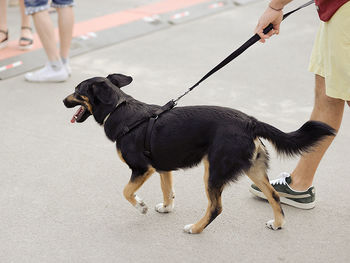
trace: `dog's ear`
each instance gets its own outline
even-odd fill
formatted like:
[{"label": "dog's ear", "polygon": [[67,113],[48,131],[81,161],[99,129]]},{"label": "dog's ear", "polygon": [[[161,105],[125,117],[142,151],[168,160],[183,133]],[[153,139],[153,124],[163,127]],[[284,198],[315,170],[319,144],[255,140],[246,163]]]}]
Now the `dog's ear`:
[{"label": "dog's ear", "polygon": [[132,77],[121,74],[117,74],[116,73],[112,74],[109,74],[107,77],[113,84],[120,88],[127,85],[131,83],[133,79],[132,78]]},{"label": "dog's ear", "polygon": [[115,92],[111,86],[111,84],[106,83],[106,81],[102,82],[93,83],[90,88],[90,93],[93,97],[95,101],[96,99],[104,104],[113,104],[114,101],[115,103]]}]

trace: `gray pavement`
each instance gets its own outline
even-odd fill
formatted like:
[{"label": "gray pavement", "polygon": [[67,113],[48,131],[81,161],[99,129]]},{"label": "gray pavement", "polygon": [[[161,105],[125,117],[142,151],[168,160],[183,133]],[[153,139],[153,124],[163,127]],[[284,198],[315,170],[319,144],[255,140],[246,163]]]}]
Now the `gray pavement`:
[{"label": "gray pavement", "polygon": [[[126,92],[145,102],[162,104],[182,93],[215,65],[252,35],[257,18],[264,9],[266,1],[259,1],[211,16],[175,26],[89,53],[72,58],[73,75],[69,81],[61,84],[34,84],[25,82],[22,75],[0,82],[1,111],[0,134],[0,262],[220,262],[348,262],[350,254],[349,237],[350,203],[348,171],[350,167],[347,147],[350,137],[349,109],[345,110],[342,128],[320,165],[315,181],[318,206],[313,210],[303,211],[284,205],[287,223],[283,230],[275,232],[264,228],[265,222],[272,218],[272,211],[267,203],[251,196],[247,189],[251,182],[246,177],[226,188],[223,194],[223,212],[201,235],[189,235],[182,232],[183,225],[196,222],[204,213],[206,204],[203,182],[203,166],[173,173],[176,194],[175,211],[170,214],[159,214],[152,209],[162,198],[158,175],[154,175],[138,192],[150,208],[148,215],[141,215],[123,198],[122,191],[130,176],[130,170],[118,158],[113,144],[107,140],[102,129],[91,118],[82,124],[73,124],[69,122],[75,111],[64,108],[62,100],[82,80],[95,76],[105,76],[113,72],[128,74],[134,78],[133,83],[125,88]],[[317,13],[310,7],[288,18],[284,23],[280,34],[264,45],[257,44],[232,63],[213,76],[181,101],[179,105],[193,105],[206,104],[232,107],[246,112],[285,131],[297,130],[309,117],[313,103],[313,75],[307,71],[308,60],[318,25]],[[269,178],[275,178],[279,172],[292,170],[298,159],[279,159],[269,144],[271,158]],[[296,1],[290,8],[304,2]]]}]

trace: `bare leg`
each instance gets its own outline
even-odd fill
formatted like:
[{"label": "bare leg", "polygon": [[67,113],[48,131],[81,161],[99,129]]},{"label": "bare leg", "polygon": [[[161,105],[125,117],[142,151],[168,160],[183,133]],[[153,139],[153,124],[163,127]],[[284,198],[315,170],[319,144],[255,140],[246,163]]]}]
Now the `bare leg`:
[{"label": "bare leg", "polygon": [[135,193],[143,184],[154,172],[154,168],[150,167],[149,167],[148,171],[146,171],[143,175],[139,175],[135,176],[133,173],[129,182],[125,187],[123,193],[125,198],[137,209],[143,214],[147,214],[148,208],[142,200],[142,199],[138,197]]},{"label": "bare leg", "polygon": [[[25,9],[24,0],[20,0],[19,2],[21,17],[21,37],[32,39],[32,33],[30,21],[30,17],[29,16],[25,14]],[[31,43],[28,43],[28,40],[20,40],[20,45],[27,45]]]},{"label": "bare leg", "polygon": [[33,14],[33,18],[36,30],[39,36],[49,61],[59,61],[60,59],[58,49],[56,45],[56,41],[54,31],[54,27],[51,19],[49,15],[48,10],[44,10]]},{"label": "bare leg", "polygon": [[[325,92],[325,79],[317,74],[315,77],[315,102],[313,111],[311,115],[310,119],[324,122],[337,130],[340,128],[344,109],[344,100],[328,97]],[[321,142],[312,152],[304,154],[300,159],[296,167],[292,173],[292,182],[290,186],[295,190],[300,191],[308,189],[312,184],[316,170],[324,154],[332,142],[335,137],[329,137]]]},{"label": "bare leg", "polygon": [[69,78],[70,72],[67,67],[63,64],[60,56],[55,37],[55,33],[53,24],[47,9],[42,11],[37,12],[32,15],[34,21],[35,27],[49,61],[43,68],[37,71],[33,72],[29,72],[24,75],[24,77],[27,81],[34,82],[61,82],[65,81]]},{"label": "bare leg", "polygon": [[25,13],[25,9],[24,0],[20,0],[19,2],[21,17],[21,26],[30,27],[30,16],[26,15]]},{"label": "bare leg", "polygon": [[74,18],[73,8],[71,7],[64,7],[62,8],[57,8],[58,16],[58,23],[60,42],[60,54],[61,58],[67,59],[69,55],[69,51],[70,49],[73,32]]},{"label": "bare leg", "polygon": [[173,187],[172,176],[171,172],[162,172],[164,173],[160,173],[161,185],[162,190],[163,194],[163,203],[156,205],[156,211],[162,213],[167,213],[172,211],[174,207],[174,202],[175,194],[173,190]]},{"label": "bare leg", "polygon": [[[5,0],[0,0],[0,30],[7,32],[8,29],[7,24],[7,1]],[[0,42],[6,38],[6,34],[1,32],[0,33]]]}]

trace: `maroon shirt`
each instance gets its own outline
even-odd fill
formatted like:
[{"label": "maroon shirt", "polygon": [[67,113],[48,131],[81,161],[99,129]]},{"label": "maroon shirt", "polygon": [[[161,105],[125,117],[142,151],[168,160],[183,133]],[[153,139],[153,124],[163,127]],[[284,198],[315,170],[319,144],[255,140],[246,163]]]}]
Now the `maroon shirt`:
[{"label": "maroon shirt", "polygon": [[315,4],[317,8],[318,13],[321,20],[326,22],[330,20],[331,18],[340,7],[344,4],[350,0],[315,0]]}]

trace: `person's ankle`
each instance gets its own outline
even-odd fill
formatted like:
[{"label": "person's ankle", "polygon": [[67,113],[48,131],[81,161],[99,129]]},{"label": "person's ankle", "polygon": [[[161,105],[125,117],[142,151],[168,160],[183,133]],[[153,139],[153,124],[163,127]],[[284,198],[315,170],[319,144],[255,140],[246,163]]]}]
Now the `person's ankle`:
[{"label": "person's ankle", "polygon": [[296,175],[292,173],[291,176],[291,183],[289,185],[290,188],[295,191],[305,191],[309,189],[312,185],[312,181],[311,183],[307,182],[301,178],[300,178]]},{"label": "person's ankle", "polygon": [[33,34],[32,29],[30,25],[29,26],[25,25],[22,25],[21,28],[21,33],[20,31],[21,36],[32,36]]},{"label": "person's ankle", "polygon": [[53,61],[49,61],[49,64],[51,68],[55,71],[58,71],[62,69],[63,65],[62,61],[60,60],[57,60]]},{"label": "person's ankle", "polygon": [[69,58],[67,57],[68,58],[61,57],[61,60],[63,64],[65,64],[69,63]]}]

